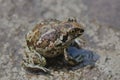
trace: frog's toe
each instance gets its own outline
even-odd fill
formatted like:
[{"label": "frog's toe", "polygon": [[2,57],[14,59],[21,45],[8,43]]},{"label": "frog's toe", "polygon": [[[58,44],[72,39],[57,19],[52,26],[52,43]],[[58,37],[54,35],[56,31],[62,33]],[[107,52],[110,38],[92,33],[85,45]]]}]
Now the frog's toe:
[{"label": "frog's toe", "polygon": [[50,70],[42,66],[30,64],[24,63],[22,63],[23,68],[27,71],[33,73],[38,73],[42,72],[46,73],[50,73]]}]

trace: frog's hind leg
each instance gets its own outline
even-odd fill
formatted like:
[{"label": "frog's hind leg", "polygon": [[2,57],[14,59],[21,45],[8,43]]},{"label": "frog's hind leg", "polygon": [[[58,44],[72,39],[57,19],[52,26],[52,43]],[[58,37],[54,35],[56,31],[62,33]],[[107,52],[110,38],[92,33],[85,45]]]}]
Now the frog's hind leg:
[{"label": "frog's hind leg", "polygon": [[45,67],[46,63],[46,59],[41,55],[38,53],[34,51],[35,52],[27,52],[26,51],[25,56],[23,60],[22,65],[24,69],[30,72],[37,73],[39,73],[41,71],[47,73],[51,72]]}]

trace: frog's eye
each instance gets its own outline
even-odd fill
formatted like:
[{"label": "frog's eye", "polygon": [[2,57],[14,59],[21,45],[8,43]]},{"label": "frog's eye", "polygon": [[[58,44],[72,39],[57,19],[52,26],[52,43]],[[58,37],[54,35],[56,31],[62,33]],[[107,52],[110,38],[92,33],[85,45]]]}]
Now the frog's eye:
[{"label": "frog's eye", "polygon": [[75,28],[75,31],[80,31],[82,34],[84,31],[84,29],[80,28]]},{"label": "frog's eye", "polygon": [[83,33],[84,31],[84,29],[80,28],[74,28],[72,31],[72,33]]}]

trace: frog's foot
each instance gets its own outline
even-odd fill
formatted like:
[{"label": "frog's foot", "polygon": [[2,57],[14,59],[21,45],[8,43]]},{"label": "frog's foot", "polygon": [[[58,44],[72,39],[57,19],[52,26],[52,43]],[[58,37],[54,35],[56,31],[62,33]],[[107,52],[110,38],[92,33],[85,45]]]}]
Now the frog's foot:
[{"label": "frog's foot", "polygon": [[76,55],[70,55],[67,50],[66,48],[64,51],[64,53],[65,59],[67,63],[73,66],[78,64],[83,61],[84,57],[83,55],[78,55],[80,54]]},{"label": "frog's foot", "polygon": [[37,73],[41,72],[50,73],[50,70],[44,67],[38,65],[30,64],[23,62],[22,61],[22,65],[24,69],[28,71],[33,73]]},{"label": "frog's foot", "polygon": [[46,63],[46,59],[38,53],[34,51],[35,52],[27,52],[26,51],[25,56],[22,63],[23,68],[28,71],[38,73],[41,71],[47,73],[51,72],[46,68],[45,67]]}]

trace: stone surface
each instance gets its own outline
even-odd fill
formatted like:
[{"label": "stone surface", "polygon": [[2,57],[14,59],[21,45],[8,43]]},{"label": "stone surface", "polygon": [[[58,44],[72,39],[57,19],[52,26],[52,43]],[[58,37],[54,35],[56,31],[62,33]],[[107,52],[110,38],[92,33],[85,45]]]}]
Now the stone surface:
[{"label": "stone surface", "polygon": [[[94,21],[90,22],[88,16],[81,13],[88,9],[86,5],[80,0],[0,0],[0,80],[81,80],[79,79],[86,80],[120,80],[120,32],[119,30],[109,26],[101,25],[96,21]],[[31,29],[32,29],[35,24],[46,18],[51,18],[64,19],[67,17],[71,17],[69,16],[77,17],[78,21],[80,21],[86,26],[85,28],[85,32],[84,36],[87,42],[85,48],[89,50],[94,51],[99,55],[100,55],[100,59],[96,64],[95,68],[91,69],[89,67],[79,68],[81,69],[67,71],[63,69],[64,70],[55,70],[57,71],[51,70],[51,71],[53,75],[52,76],[48,75],[38,75],[27,73],[22,69],[20,64],[22,59],[22,54],[24,53],[25,39],[25,34]]]}]

